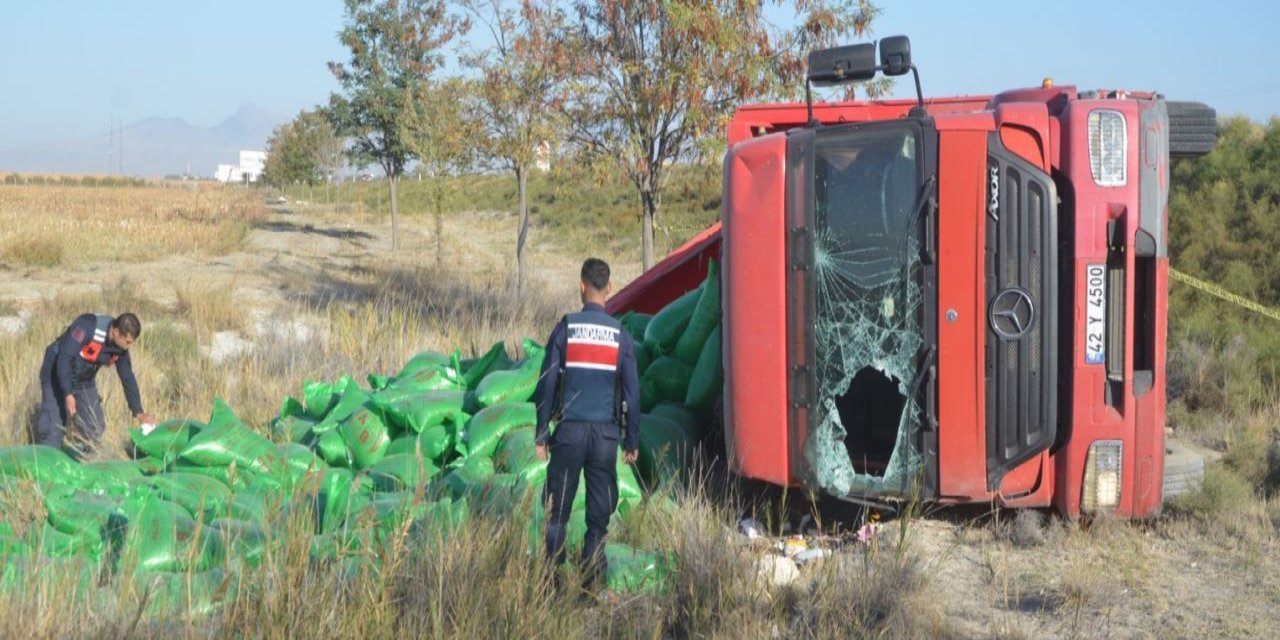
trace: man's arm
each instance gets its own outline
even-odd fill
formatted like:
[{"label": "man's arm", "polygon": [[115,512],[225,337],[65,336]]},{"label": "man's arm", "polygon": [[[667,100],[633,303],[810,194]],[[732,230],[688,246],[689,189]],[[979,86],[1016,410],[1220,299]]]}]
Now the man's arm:
[{"label": "man's arm", "polygon": [[556,400],[560,374],[564,359],[563,344],[563,334],[566,330],[563,320],[556,325],[548,339],[537,388],[535,394],[535,400],[537,404],[537,417],[535,439],[536,445],[545,446],[548,436],[548,428],[551,416]]},{"label": "man's arm", "polygon": [[622,391],[622,399],[625,404],[624,421],[624,437],[623,448],[625,452],[631,453],[637,451],[639,444],[639,433],[641,413],[640,402],[640,393],[634,340],[624,330],[621,334],[619,361]]},{"label": "man's arm", "polygon": [[127,403],[132,415],[137,417],[145,414],[140,400],[140,392],[132,369],[130,353],[126,351],[118,359],[116,365],[118,374],[122,384]]}]

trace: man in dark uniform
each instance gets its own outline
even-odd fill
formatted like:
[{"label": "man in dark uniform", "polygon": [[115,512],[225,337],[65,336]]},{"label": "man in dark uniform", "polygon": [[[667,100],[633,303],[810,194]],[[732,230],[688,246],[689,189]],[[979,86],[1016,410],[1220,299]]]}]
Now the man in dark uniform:
[{"label": "man in dark uniform", "polygon": [[[584,541],[583,558],[589,585],[604,570],[603,545],[609,522],[618,502],[616,459],[620,435],[626,463],[631,464],[636,460],[639,440],[640,396],[634,343],[618,321],[605,312],[603,305],[611,291],[609,266],[603,261],[592,257],[582,265],[580,287],[583,310],[566,315],[549,336],[537,394],[536,445],[539,458],[545,460],[550,456],[544,499],[547,505],[546,552],[557,565],[565,561],[565,533],[580,475],[585,473],[587,530]],[[554,419],[558,425],[549,437],[548,425]]]},{"label": "man in dark uniform", "polygon": [[138,386],[132,370],[129,349],[141,332],[140,321],[133,313],[125,313],[116,318],[104,315],[85,314],[77,318],[58,339],[47,348],[40,373],[42,394],[41,408],[36,427],[36,443],[61,448],[70,431],[69,449],[78,457],[95,447],[105,431],[105,418],[95,379],[98,371],[102,366],[115,367],[121,381],[130,411],[143,425],[154,422],[142,409]]}]

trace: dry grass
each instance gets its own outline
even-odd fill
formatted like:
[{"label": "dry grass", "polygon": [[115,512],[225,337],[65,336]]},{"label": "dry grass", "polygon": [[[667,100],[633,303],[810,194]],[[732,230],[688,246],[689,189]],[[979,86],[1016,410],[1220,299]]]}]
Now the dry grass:
[{"label": "dry grass", "polygon": [[60,265],[64,258],[64,243],[61,238],[49,235],[35,235],[37,236],[13,238],[7,241],[0,249],[0,257],[5,261],[28,267],[54,267]]},{"label": "dry grass", "polygon": [[247,328],[249,319],[248,311],[243,304],[235,300],[234,291],[234,284],[227,286],[211,286],[189,283],[175,288],[177,314],[185,319],[189,327],[200,340],[206,341],[218,331],[242,331]]},{"label": "dry grass", "polygon": [[222,255],[239,248],[252,224],[266,212],[261,193],[255,190],[204,186],[195,189],[166,187],[97,188],[76,186],[0,186],[0,243],[5,247],[4,258],[36,267],[70,263],[115,262],[143,262],[161,256],[182,253]]}]

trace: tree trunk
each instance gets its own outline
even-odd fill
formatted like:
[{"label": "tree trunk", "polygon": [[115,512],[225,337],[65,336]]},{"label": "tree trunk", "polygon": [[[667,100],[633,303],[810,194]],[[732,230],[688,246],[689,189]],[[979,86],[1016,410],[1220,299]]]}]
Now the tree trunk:
[{"label": "tree trunk", "polygon": [[388,179],[390,191],[392,230],[392,251],[398,251],[399,247],[398,234],[398,213],[397,180],[395,175],[388,175]]},{"label": "tree trunk", "polygon": [[436,253],[437,268],[443,268],[443,215],[442,211],[443,187],[442,181],[445,179],[441,176],[435,176],[433,180],[433,191],[435,227]]},{"label": "tree trunk", "polygon": [[654,223],[659,205],[657,193],[651,188],[641,190],[641,196],[643,207],[642,234],[642,264],[645,271],[649,270],[655,263],[654,248]]},{"label": "tree trunk", "polygon": [[526,259],[525,248],[529,227],[529,217],[527,203],[527,170],[522,166],[516,166],[516,173],[518,184],[518,213],[519,219],[516,252],[516,265],[517,269],[516,288],[517,296],[522,295],[526,268]]}]

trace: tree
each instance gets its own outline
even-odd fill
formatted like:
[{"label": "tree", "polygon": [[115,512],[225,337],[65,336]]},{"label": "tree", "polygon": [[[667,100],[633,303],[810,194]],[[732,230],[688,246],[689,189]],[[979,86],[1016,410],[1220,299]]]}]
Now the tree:
[{"label": "tree", "polygon": [[492,40],[489,46],[462,57],[462,62],[479,72],[476,109],[482,128],[481,145],[486,156],[499,160],[502,167],[514,173],[517,183],[518,223],[516,242],[516,292],[522,293],[526,270],[525,248],[529,230],[527,187],[529,173],[534,167],[538,146],[560,137],[554,112],[549,106],[557,78],[554,67],[545,63],[542,58],[546,45],[547,26],[555,14],[538,3],[525,0],[519,11],[503,0],[465,0],[461,3]]},{"label": "tree", "polygon": [[437,266],[443,265],[443,201],[448,178],[459,173],[460,169],[469,166],[476,139],[479,135],[474,120],[463,117],[463,110],[472,92],[472,84],[460,78],[450,78],[443,81],[425,81],[418,83],[413,93],[407,96],[402,109],[403,116],[401,137],[419,162],[418,170],[429,177],[429,197],[435,222],[436,254]]},{"label": "tree", "polygon": [[699,1],[695,0],[574,0],[570,18],[549,24],[542,58],[567,78],[559,98],[572,139],[593,159],[611,158],[638,190],[642,206],[642,256],[645,269],[654,265],[654,223],[660,209],[666,169],[671,163],[707,154],[736,105],[745,100],[797,92],[807,51],[852,36],[864,36],[878,10],[867,0],[796,0],[797,27],[782,29],[767,20],[763,3],[734,0]]},{"label": "tree", "polygon": [[295,184],[315,185],[325,181],[336,169],[342,153],[342,140],[338,138],[326,116],[315,110],[303,110],[291,121],[276,128],[267,142],[267,157],[263,171],[264,179],[269,183],[283,188]]},{"label": "tree", "polygon": [[338,37],[351,54],[348,63],[330,62],[329,67],[341,85],[343,93],[330,95],[330,113],[338,132],[352,140],[348,152],[355,163],[378,164],[387,177],[391,202],[393,251],[399,248],[397,182],[414,155],[404,136],[405,105],[411,104],[421,85],[443,66],[442,48],[470,27],[468,23],[449,13],[447,5],[443,0],[345,0],[345,25]]}]

